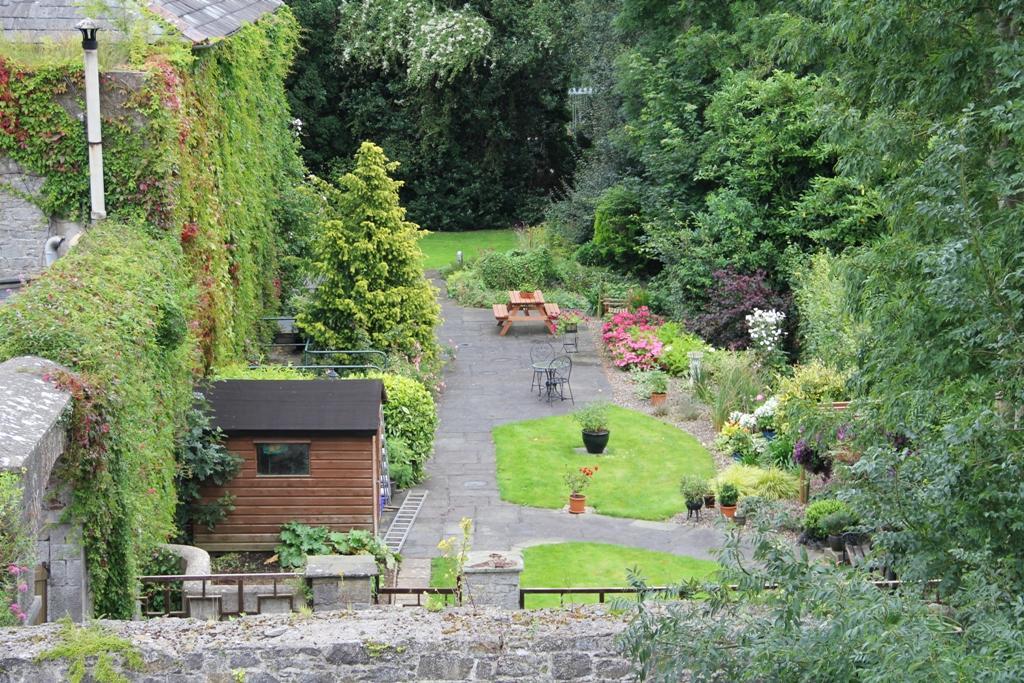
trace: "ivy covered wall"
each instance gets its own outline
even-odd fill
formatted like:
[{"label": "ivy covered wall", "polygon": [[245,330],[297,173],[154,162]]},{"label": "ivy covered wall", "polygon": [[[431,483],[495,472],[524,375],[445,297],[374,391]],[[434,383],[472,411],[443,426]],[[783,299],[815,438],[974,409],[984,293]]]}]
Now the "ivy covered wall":
[{"label": "ivy covered wall", "polygon": [[[260,339],[259,317],[275,311],[280,289],[277,254],[281,235],[295,226],[281,225],[282,207],[304,175],[282,85],[295,51],[298,33],[292,14],[284,8],[211,47],[193,52],[181,47],[153,51],[133,65],[142,75],[127,79],[102,75],[106,100],[116,99],[119,106],[107,108],[103,122],[108,221],[90,228],[78,246],[0,310],[0,359],[27,354],[41,355],[69,367],[75,374],[52,378],[76,394],[76,408],[70,426],[73,445],[65,474],[76,488],[72,511],[82,525],[97,614],[131,617],[138,558],[173,529],[175,441],[183,426],[194,380],[216,364],[237,360]],[[87,152],[76,110],[81,107],[82,73],[78,60],[23,67],[0,55],[0,153],[45,179],[40,195],[30,198],[49,214],[80,219],[88,206]]]}]

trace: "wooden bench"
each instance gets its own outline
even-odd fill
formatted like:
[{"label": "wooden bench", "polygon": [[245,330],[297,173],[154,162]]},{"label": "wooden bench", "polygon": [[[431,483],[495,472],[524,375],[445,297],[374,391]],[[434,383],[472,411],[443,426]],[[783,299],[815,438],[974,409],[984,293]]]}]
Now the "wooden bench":
[{"label": "wooden bench", "polygon": [[628,300],[624,298],[605,297],[602,301],[602,315],[613,314],[625,311],[628,311]]},{"label": "wooden bench", "polygon": [[548,303],[544,304],[544,313],[549,319],[553,318],[557,318],[560,314],[560,309],[558,305],[554,303]]},{"label": "wooden bench", "polygon": [[492,307],[492,311],[498,325],[505,323],[509,317],[508,307],[504,304],[494,304]]}]

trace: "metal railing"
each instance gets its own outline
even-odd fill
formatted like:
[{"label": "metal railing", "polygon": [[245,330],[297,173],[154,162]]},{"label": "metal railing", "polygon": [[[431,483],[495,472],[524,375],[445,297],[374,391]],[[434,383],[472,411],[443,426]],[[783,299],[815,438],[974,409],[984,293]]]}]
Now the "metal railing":
[{"label": "metal railing", "polygon": [[[188,598],[205,598],[214,596],[209,594],[208,585],[229,585],[233,582],[237,591],[238,609],[230,611],[221,610],[220,617],[237,616],[245,612],[245,588],[247,580],[250,586],[269,586],[271,590],[270,597],[290,597],[291,593],[279,593],[279,583],[283,581],[302,579],[304,574],[280,572],[275,573],[225,574],[201,575],[154,575],[138,577],[143,587],[140,593],[143,617],[171,616],[176,617],[189,617]],[[157,591],[147,590],[147,586],[164,585]],[[158,607],[151,609],[152,603],[158,603]]]},{"label": "metal railing", "polygon": [[442,596],[444,605],[455,604],[458,598],[458,588],[410,587],[382,587],[377,590],[374,597],[375,604],[391,604],[393,601],[391,596],[416,596],[416,604],[404,604],[400,606],[421,607],[425,606],[422,601],[423,596]]}]

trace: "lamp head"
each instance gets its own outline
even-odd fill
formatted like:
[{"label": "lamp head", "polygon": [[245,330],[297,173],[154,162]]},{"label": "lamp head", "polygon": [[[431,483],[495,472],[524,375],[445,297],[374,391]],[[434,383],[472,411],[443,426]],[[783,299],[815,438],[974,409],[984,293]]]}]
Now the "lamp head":
[{"label": "lamp head", "polygon": [[84,50],[94,50],[98,48],[97,33],[100,27],[92,18],[85,18],[75,26],[82,34],[82,46]]}]

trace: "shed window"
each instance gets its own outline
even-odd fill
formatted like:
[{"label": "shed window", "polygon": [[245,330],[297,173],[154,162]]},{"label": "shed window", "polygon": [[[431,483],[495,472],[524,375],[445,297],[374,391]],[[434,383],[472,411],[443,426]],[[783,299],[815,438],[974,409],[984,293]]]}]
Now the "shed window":
[{"label": "shed window", "polygon": [[286,476],[309,475],[309,443],[262,443],[257,445],[257,471],[259,475]]}]

